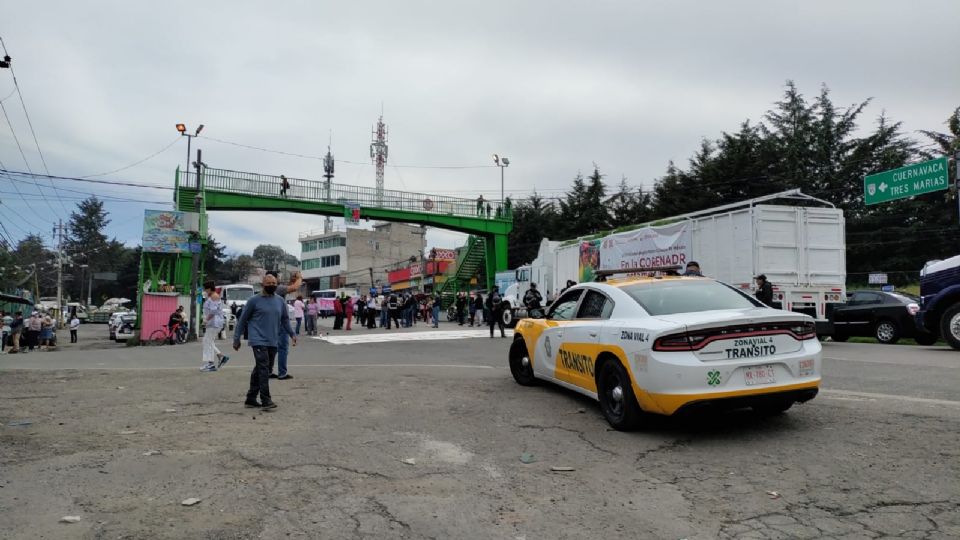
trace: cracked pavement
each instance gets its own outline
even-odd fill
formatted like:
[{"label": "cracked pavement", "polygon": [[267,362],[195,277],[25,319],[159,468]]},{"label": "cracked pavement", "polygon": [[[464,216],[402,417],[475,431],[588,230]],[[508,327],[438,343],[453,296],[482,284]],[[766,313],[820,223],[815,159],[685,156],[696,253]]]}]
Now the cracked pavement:
[{"label": "cracked pavement", "polygon": [[[825,346],[825,386],[832,390],[782,416],[763,418],[745,410],[676,419],[650,418],[643,430],[633,433],[612,432],[591,400],[554,386],[519,387],[505,368],[506,340],[469,339],[453,342],[409,342],[336,346],[311,340],[292,351],[293,381],[270,381],[279,410],[269,414],[242,406],[251,360],[245,348],[220,373],[200,374],[195,346],[73,352],[0,357],[0,528],[5,538],[412,538],[945,538],[960,538],[960,398],[953,388],[960,380],[960,355],[931,349],[861,345]],[[68,514],[82,517],[78,524],[57,523]],[[202,499],[195,507],[180,506],[189,496]],[[525,451],[536,456],[533,464],[520,463]],[[568,472],[551,472],[553,466],[575,468]],[[8,426],[24,419],[31,425]]]}]

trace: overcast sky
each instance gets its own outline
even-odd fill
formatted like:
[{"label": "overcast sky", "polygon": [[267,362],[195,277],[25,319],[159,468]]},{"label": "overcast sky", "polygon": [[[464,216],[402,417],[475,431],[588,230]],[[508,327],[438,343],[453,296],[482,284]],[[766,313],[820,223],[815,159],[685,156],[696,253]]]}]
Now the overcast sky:
[{"label": "overcast sky", "polygon": [[[178,139],[174,124],[205,125],[203,136],[298,154],[323,155],[332,131],[333,151],[339,162],[335,182],[373,186],[375,170],[369,161],[370,130],[382,110],[390,131],[386,189],[499,198],[500,174],[491,162],[494,152],[512,159],[506,174],[507,193],[522,198],[533,190],[559,197],[578,171],[589,172],[596,162],[613,186],[625,175],[631,184],[650,186],[672,159],[684,164],[703,137],[714,138],[748,118],[759,120],[792,78],[810,98],[826,83],[839,106],[874,98],[863,119],[867,128],[882,111],[909,131],[944,128],[943,121],[960,102],[960,3],[956,1],[650,1],[322,2],[46,1],[5,3],[0,29],[50,173],[82,177],[128,166],[175,142],[168,150],[137,166],[99,178],[172,186],[175,167],[186,162],[186,138]],[[49,240],[50,226],[88,192],[154,202],[109,202],[109,234],[132,246],[140,242],[143,208],[163,208],[172,192],[55,180],[59,193],[43,179],[34,184],[0,178],[0,218],[15,239],[42,227]],[[211,217],[212,233],[233,252],[250,252],[258,243],[276,243],[299,256],[298,232],[322,227],[323,218],[293,214],[218,212]],[[194,142],[211,167],[320,179],[322,162],[235,147],[201,137]],[[0,97],[33,172],[44,171],[8,69],[0,71]],[[0,119],[0,160],[7,169],[27,169],[5,119]],[[430,231],[427,244],[451,247],[462,242],[462,235]],[[440,165],[485,167],[458,169],[417,168]]]}]

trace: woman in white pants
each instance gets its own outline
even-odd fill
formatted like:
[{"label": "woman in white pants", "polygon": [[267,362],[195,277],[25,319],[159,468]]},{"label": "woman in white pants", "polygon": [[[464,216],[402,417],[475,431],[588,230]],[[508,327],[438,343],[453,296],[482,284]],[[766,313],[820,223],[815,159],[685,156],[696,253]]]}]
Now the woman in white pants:
[{"label": "woman in white pants", "polygon": [[203,363],[201,371],[206,372],[216,371],[228,361],[229,357],[225,355],[216,347],[215,340],[225,325],[225,317],[223,313],[223,304],[219,295],[215,290],[215,284],[212,280],[203,284],[206,292],[206,299],[203,305],[203,313],[205,328],[203,339]]}]

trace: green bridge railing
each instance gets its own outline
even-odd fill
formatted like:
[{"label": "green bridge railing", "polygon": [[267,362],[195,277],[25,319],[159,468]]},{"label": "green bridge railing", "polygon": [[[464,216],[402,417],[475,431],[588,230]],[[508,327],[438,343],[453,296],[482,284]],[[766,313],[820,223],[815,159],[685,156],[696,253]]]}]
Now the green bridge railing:
[{"label": "green bridge railing", "polygon": [[[484,201],[482,208],[478,210],[478,201],[464,198],[423,194],[396,190],[384,190],[380,193],[374,188],[287,177],[290,186],[284,195],[282,191],[282,181],[279,176],[211,168],[205,168],[202,177],[202,188],[206,190],[282,199],[287,199],[393,210],[489,219],[501,221],[512,221],[510,209],[503,211],[492,201]],[[197,173],[180,171],[179,187],[187,189],[198,189]],[[491,212],[487,213],[486,204],[491,204]]]}]

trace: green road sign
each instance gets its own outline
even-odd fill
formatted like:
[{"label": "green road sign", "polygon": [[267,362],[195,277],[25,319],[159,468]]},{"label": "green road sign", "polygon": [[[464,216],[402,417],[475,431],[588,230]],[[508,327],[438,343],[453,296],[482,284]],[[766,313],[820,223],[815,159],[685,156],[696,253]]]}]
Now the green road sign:
[{"label": "green road sign", "polygon": [[869,205],[881,203],[927,193],[948,189],[948,170],[946,157],[942,157],[931,160],[884,172],[866,176],[864,182],[865,204]]}]

